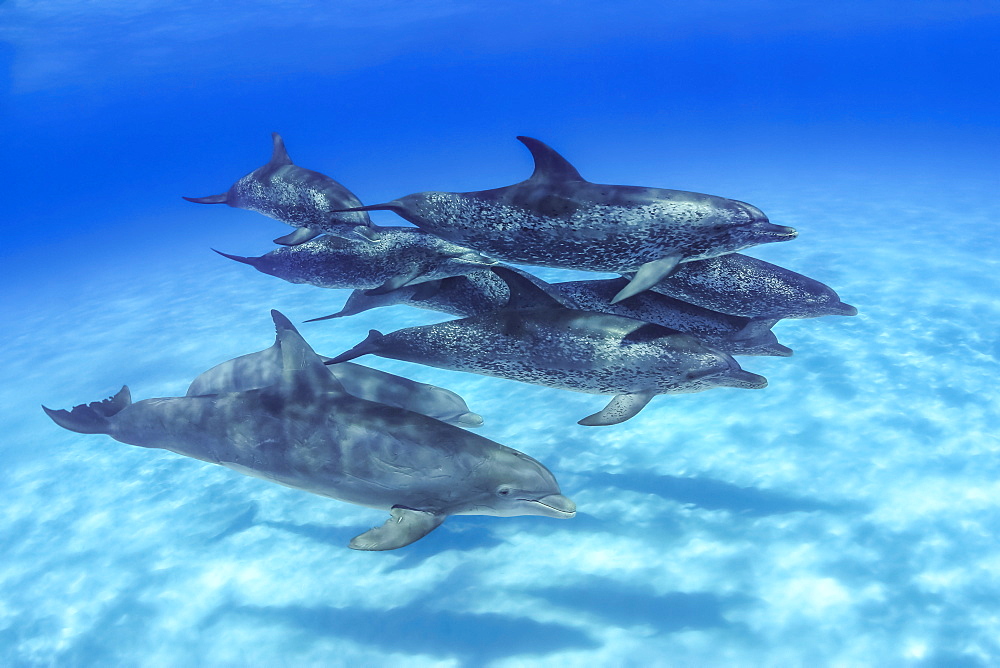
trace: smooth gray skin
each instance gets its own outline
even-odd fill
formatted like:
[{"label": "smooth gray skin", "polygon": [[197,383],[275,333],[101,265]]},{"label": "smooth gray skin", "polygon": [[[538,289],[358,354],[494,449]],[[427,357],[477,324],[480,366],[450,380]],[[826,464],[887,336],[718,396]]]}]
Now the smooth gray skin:
[{"label": "smooth gray skin", "polygon": [[584,180],[572,165],[544,143],[528,137],[518,137],[531,151],[536,165],[529,180],[503,188],[468,193],[430,192],[412,194],[387,203],[346,209],[352,211],[389,210],[427,231],[505,261],[533,265],[608,272],[637,272],[637,277],[614,298],[615,302],[642,291],[671,273],[679,263],[711,257],[763,243],[790,240],[796,236],[795,229],[771,224],[761,210],[744,202],[692,192],[632,186],[594,184]]},{"label": "smooth gray skin", "polygon": [[[417,412],[442,421],[466,427],[478,427],[484,423],[480,415],[470,412],[466,403],[460,396],[452,391],[353,363],[345,363],[340,365],[327,367],[349,394],[360,398]],[[185,396],[196,396],[258,389],[272,385],[280,379],[282,366],[282,354],[280,341],[276,340],[274,345],[262,351],[241,356],[218,365],[199,375],[188,388]]]},{"label": "smooth gray skin", "polygon": [[278,248],[260,257],[251,258],[221,253],[225,257],[253,266],[260,271],[293,283],[305,283],[324,288],[345,288],[370,290],[372,294],[382,294],[402,287],[481,270],[497,262],[477,252],[454,244],[412,227],[375,227],[370,239],[351,239],[334,236],[324,236],[300,245]]},{"label": "smooth gray skin", "polygon": [[[791,356],[792,350],[780,344],[771,329],[777,320],[745,318],[719,313],[650,291],[635,295],[613,305],[609,300],[628,283],[624,278],[554,283],[547,286],[550,293],[568,307],[580,310],[614,314],[660,325],[694,336],[713,348],[734,355]],[[356,314],[377,307],[404,304],[466,317],[492,312],[505,307],[510,296],[505,283],[493,271],[486,271],[442,280],[434,294],[423,298],[418,287],[407,287],[382,295],[367,295],[358,289],[350,295],[342,311],[316,320],[322,320]]]},{"label": "smooth gray skin", "polygon": [[335,364],[367,354],[588,393],[617,395],[605,409],[579,422],[588,426],[616,424],[634,416],[656,394],[696,392],[718,387],[765,388],[766,378],[742,370],[732,356],[707,346],[691,336],[661,326],[615,315],[568,309],[526,281],[516,283],[515,274],[496,268],[512,288],[512,306],[493,313],[429,325],[406,328],[384,335],[373,329],[364,342],[327,363]]},{"label": "smooth gray skin", "polygon": [[650,288],[652,291],[723,313],[750,318],[808,318],[829,315],[853,316],[858,312],[856,308],[843,302],[833,289],[818,281],[781,267],[746,255],[734,253],[713,258],[682,264],[673,275]]},{"label": "smooth gray skin", "polygon": [[272,133],[273,153],[268,163],[238,180],[225,194],[197,198],[183,197],[188,201],[207,204],[225,203],[232,207],[255,211],[297,228],[295,232],[273,241],[285,245],[296,245],[324,233],[347,236],[365,235],[364,229],[373,225],[365,212],[353,213],[338,211],[345,208],[362,206],[357,197],[338,182],[320,173],[294,165],[288,155],[279,133]]},{"label": "smooth gray skin", "polygon": [[435,529],[448,515],[473,514],[505,516],[534,515],[568,518],[575,514],[575,504],[562,494],[552,474],[533,458],[472,433],[418,413],[361,399],[348,394],[284,316],[272,311],[283,362],[279,381],[269,387],[209,395],[149,399],[132,404],[127,386],[110,400],[77,406],[70,411],[42,408],[59,426],[81,433],[102,433],[127,444],[164,449],[298,489],[360,505],[390,511],[391,517],[385,524],[353,538],[349,547],[365,550],[394,549],[409,544]]}]

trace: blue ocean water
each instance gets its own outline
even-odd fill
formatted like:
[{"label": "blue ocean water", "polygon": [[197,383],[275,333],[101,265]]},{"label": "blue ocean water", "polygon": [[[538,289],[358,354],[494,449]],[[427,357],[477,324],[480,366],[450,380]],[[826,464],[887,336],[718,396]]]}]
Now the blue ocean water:
[{"label": "blue ocean water", "polygon": [[[463,2],[135,3],[8,0],[0,4],[0,119],[4,131],[2,293],[6,357],[0,385],[4,435],[0,445],[0,662],[4,665],[491,665],[859,665],[988,666],[1000,663],[1000,389],[998,190],[1000,186],[1000,10],[993,2],[783,2],[663,3]],[[284,488],[182,457],[58,429],[39,409],[99,400],[128,383],[135,398],[182,395],[191,379],[214,364],[271,345],[273,307],[298,322],[340,309],[348,292],[288,284],[217,256],[208,249],[259,256],[290,228],[251,212],[189,204],[179,196],[214,194],[267,160],[270,131],[281,132],[296,163],[332,176],[369,203],[426,190],[468,191],[508,185],[528,176],[532,163],[515,135],[537,136],[567,156],[590,181],[695,190],[751,202],[800,238],[748,252],[830,284],[860,315],[779,322],[774,330],[792,358],[742,357],[742,367],[769,378],[768,388],[656,397],[637,418],[610,428],[580,428],[575,421],[603,407],[604,398],[373,358],[364,363],[457,391],[487,420],[479,433],[541,459],[580,508],[576,519],[453,517],[423,540],[395,552],[361,553],[346,548],[351,537],[385,520],[383,513]],[[299,328],[320,354],[334,355],[360,342],[371,327],[384,331],[444,319],[440,314],[397,306]],[[544,268],[545,280],[568,280],[568,273]]]}]

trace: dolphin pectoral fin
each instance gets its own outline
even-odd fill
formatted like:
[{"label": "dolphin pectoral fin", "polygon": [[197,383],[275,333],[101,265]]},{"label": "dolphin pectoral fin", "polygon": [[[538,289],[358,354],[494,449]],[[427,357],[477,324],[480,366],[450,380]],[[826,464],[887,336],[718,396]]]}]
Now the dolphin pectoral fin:
[{"label": "dolphin pectoral fin", "polygon": [[373,289],[365,290],[363,294],[367,296],[375,296],[385,294],[404,286],[417,278],[422,273],[420,268],[416,263],[408,266],[404,272],[386,281],[380,286]]},{"label": "dolphin pectoral fin", "polygon": [[399,506],[394,506],[390,511],[391,517],[381,526],[373,528],[353,538],[348,546],[352,549],[370,551],[379,551],[396,549],[410,544],[425,536],[439,526],[445,519],[447,515],[438,514],[406,508]]},{"label": "dolphin pectoral fin", "polygon": [[206,204],[227,203],[228,192],[222,194],[197,198],[182,196],[182,198],[190,202]]},{"label": "dolphin pectoral fin", "polygon": [[633,417],[645,407],[654,395],[653,391],[631,394],[623,394],[615,396],[602,411],[591,415],[579,421],[578,424],[585,426],[606,426],[621,423]]},{"label": "dolphin pectoral fin", "polygon": [[287,246],[295,246],[306,242],[320,235],[322,231],[316,228],[304,227],[300,227],[291,233],[273,240],[274,243]]},{"label": "dolphin pectoral fin", "polygon": [[635,274],[627,286],[617,293],[610,303],[615,304],[634,295],[644,291],[668,277],[677,267],[683,257],[682,253],[674,253],[663,258],[643,264]]},{"label": "dolphin pectoral fin", "polygon": [[731,338],[735,341],[751,340],[766,335],[779,320],[778,318],[750,318],[747,322],[745,326],[735,333]]},{"label": "dolphin pectoral fin", "polygon": [[374,225],[359,225],[351,230],[350,234],[370,242],[373,242],[377,240],[380,234]]},{"label": "dolphin pectoral fin", "polygon": [[444,421],[452,424],[468,428],[476,428],[482,426],[484,423],[484,419],[481,415],[471,412],[467,412]]}]

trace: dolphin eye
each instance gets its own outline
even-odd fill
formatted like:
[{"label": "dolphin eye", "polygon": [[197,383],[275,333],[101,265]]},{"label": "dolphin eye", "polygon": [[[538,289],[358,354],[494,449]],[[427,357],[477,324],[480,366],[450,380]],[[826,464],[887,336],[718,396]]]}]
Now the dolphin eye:
[{"label": "dolphin eye", "polygon": [[511,493],[511,489],[508,487],[500,487],[497,491],[497,495],[506,497],[507,496]]}]

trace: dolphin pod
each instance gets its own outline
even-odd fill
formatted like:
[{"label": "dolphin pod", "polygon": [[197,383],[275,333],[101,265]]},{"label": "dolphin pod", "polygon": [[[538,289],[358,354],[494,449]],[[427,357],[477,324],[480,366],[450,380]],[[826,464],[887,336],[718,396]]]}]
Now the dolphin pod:
[{"label": "dolphin pod", "polygon": [[324,233],[347,235],[355,233],[364,237],[364,228],[372,225],[367,213],[344,213],[336,210],[361,205],[360,201],[348,190],[336,181],[320,173],[296,166],[289,157],[279,133],[272,133],[273,151],[269,162],[238,180],[228,191],[219,195],[198,198],[184,197],[188,201],[206,204],[225,203],[231,207],[253,210],[297,228],[294,232],[274,240],[278,244],[297,245]]},{"label": "dolphin pod", "polygon": [[[354,290],[341,311],[315,320],[338,318],[393,304],[407,304],[459,316],[456,320],[381,333],[373,329],[362,343],[333,358],[318,356],[282,314],[272,311],[277,336],[272,347],[224,362],[195,377],[184,396],[132,402],[127,386],[109,399],[62,410],[43,409],[55,423],[74,432],[106,434],[124,443],[167,450],[295,488],[389,512],[386,523],[354,537],[349,547],[364,550],[394,550],[422,538],[454,514],[575,516],[576,508],[547,468],[530,456],[458,428],[479,426],[484,421],[454,392],[354,364],[348,361],[367,354],[612,397],[605,408],[579,421],[582,426],[614,425],[633,418],[658,394],[697,392],[717,387],[764,388],[767,379],[742,369],[732,355],[791,355],[770,330],[780,319],[857,314],[832,288],[795,272],[735,252],[755,245],[793,239],[796,230],[771,223],[762,211],[745,202],[687,191],[589,183],[561,155],[537,140],[519,136],[535,159],[531,178],[511,186],[475,192],[424,192],[368,207],[335,180],[293,164],[275,132],[272,159],[218,196],[185,199],[254,210],[297,228],[275,242],[284,246],[256,258],[219,254],[290,282]],[[547,283],[521,269],[499,265],[498,260],[558,268],[609,272],[625,278]],[[367,210],[393,210],[418,228],[372,226]]]},{"label": "dolphin pod", "polygon": [[508,262],[572,269],[636,274],[612,300],[613,304],[648,288],[671,274],[682,263],[737,251],[757,244],[790,240],[798,234],[793,228],[771,224],[764,213],[748,203],[699,193],[648,187],[597,184],[586,181],[567,160],[541,141],[527,137],[517,137],[533,155],[535,167],[529,179],[511,186],[476,192],[425,192],[408,195],[386,203],[340,209],[352,212],[387,210],[434,234]]},{"label": "dolphin pod", "polygon": [[293,283],[307,283],[318,287],[364,289],[378,295],[405,286],[478,271],[497,262],[475,251],[459,246],[412,227],[380,227],[374,229],[368,238],[348,238],[325,236],[299,245],[277,248],[260,257],[250,258],[218,252],[225,257],[254,267],[259,271]]},{"label": "dolphin pod", "polygon": [[657,394],[698,392],[716,387],[765,388],[765,378],[743,370],[730,355],[706,346],[696,338],[662,326],[610,314],[569,309],[518,274],[497,266],[494,270],[509,284],[512,302],[505,308],[485,315],[402,329],[385,335],[373,329],[363,343],[327,362],[333,365],[368,354],[582,392],[615,395],[606,408],[579,421],[582,426],[615,425],[633,417]]},{"label": "dolphin pod", "polygon": [[106,434],[123,443],[150,448],[160,448],[308,492],[389,512],[390,520],[353,538],[349,547],[360,550],[391,550],[410,544],[436,529],[449,515],[466,514],[505,516],[532,515],[571,519],[576,513],[575,503],[563,495],[552,473],[539,462],[520,452],[422,414],[352,396],[283,315],[272,310],[276,331],[275,357],[269,386],[233,391],[217,378],[217,394],[150,399],[132,403],[127,386],[109,400],[76,406],[71,411],[43,408],[51,419],[64,428],[83,434]]}]

